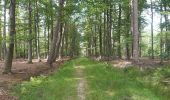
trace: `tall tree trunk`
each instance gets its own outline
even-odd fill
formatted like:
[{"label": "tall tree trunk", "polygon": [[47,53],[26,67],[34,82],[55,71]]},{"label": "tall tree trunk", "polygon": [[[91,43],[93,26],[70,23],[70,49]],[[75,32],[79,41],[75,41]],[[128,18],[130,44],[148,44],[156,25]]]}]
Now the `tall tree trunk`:
[{"label": "tall tree trunk", "polygon": [[104,17],[103,21],[104,19],[103,27],[104,25],[103,30],[103,53],[105,57],[106,55],[106,46],[107,48],[106,44],[107,46],[106,41],[106,11],[104,11]]},{"label": "tall tree trunk", "polygon": [[65,39],[65,55],[68,56],[68,45],[69,47],[68,42],[68,25],[66,23],[65,28],[64,32],[65,30],[64,34],[65,36],[64,35]]},{"label": "tall tree trunk", "polygon": [[[50,13],[51,22],[50,20],[51,26],[51,31],[50,38],[50,42],[52,42],[53,38],[54,34],[53,36],[54,32],[54,14],[52,10]],[[53,0],[50,0],[50,6],[54,5],[53,4]]]},{"label": "tall tree trunk", "polygon": [[[130,30],[127,26],[127,28],[126,31],[127,29],[126,34],[126,40],[127,38],[126,43],[126,59],[129,60],[130,60],[130,48],[128,47],[130,47],[129,42],[130,35],[129,37],[130,33],[129,35]],[[128,17],[128,19],[129,19],[129,18]]]},{"label": "tall tree trunk", "polygon": [[[34,37],[35,35],[34,44],[35,48],[34,49],[34,58],[36,56],[37,58],[38,54],[37,49],[38,49],[37,44],[37,23],[36,25],[37,21],[37,14],[35,10],[34,12],[34,34],[35,32]],[[36,5],[37,0],[36,2],[35,0],[34,5]],[[36,9],[36,6],[34,6],[34,9]]]},{"label": "tall tree trunk", "polygon": [[[165,24],[165,52],[167,53],[168,59],[169,60],[170,55],[169,57],[170,53],[169,55],[170,52],[169,49],[170,51],[169,44],[170,46],[168,35],[168,22],[169,24],[168,15],[166,14],[164,14]],[[165,0],[163,2],[164,11],[167,12],[167,2],[165,2]]]},{"label": "tall tree trunk", "polygon": [[36,0],[36,18],[37,22],[36,20],[37,32],[37,40],[36,38],[37,42],[37,45],[36,43],[37,47],[37,52],[36,50],[37,54],[38,62],[41,62],[40,53],[40,39],[39,41],[40,36],[39,23],[40,22],[39,17],[39,12],[38,5],[38,1]]},{"label": "tall tree trunk", "polygon": [[62,32],[61,43],[60,44],[58,57],[59,59],[63,59],[62,58],[64,55],[64,46],[65,36],[64,38],[65,34],[65,25],[62,27],[60,28],[64,28],[62,30],[64,29],[63,34]]},{"label": "tall tree trunk", "polygon": [[[26,45],[28,45],[24,42],[23,46],[24,44],[24,59],[28,58],[27,57],[27,53],[25,52],[29,50],[26,49]],[[24,35],[26,35],[25,29],[24,31]]]},{"label": "tall tree trunk", "polygon": [[2,46],[3,44],[2,48],[3,46],[3,57],[5,60],[7,52],[6,43],[6,4],[7,6],[6,2],[8,1],[4,0],[4,21],[3,34],[3,41]]},{"label": "tall tree trunk", "polygon": [[151,43],[152,41],[151,46],[151,58],[154,59],[154,50],[153,37],[153,4],[152,0],[150,1],[151,3]]},{"label": "tall tree trunk", "polygon": [[44,38],[45,42],[44,49],[45,49],[44,54],[44,60],[46,58],[48,54],[47,53],[48,51],[47,44],[48,46],[47,41],[48,37],[47,39],[47,34],[46,34],[48,30],[47,29],[47,22],[45,20],[44,25],[44,36],[45,40]]},{"label": "tall tree trunk", "polygon": [[[160,62],[162,65],[163,61],[163,28],[164,27],[160,26],[161,31],[160,34],[160,60],[161,58]],[[163,10],[162,3],[160,6],[160,10],[162,13]],[[163,17],[161,13],[160,24],[162,24],[162,21]]]},{"label": "tall tree trunk", "polygon": [[66,55],[66,48],[65,48],[67,44],[65,43],[66,39],[66,34],[67,36],[66,32],[67,34],[67,24],[66,26],[67,23],[64,24],[64,29],[62,38],[62,42],[61,53],[61,57],[67,56]]},{"label": "tall tree trunk", "polygon": [[29,35],[28,48],[28,63],[31,64],[32,64],[32,13],[31,0],[29,0]]},{"label": "tall tree trunk", "polygon": [[130,11],[131,8],[128,8],[128,11],[126,11],[126,17],[127,23],[125,24],[126,26],[126,36],[125,34],[126,38],[126,59],[129,60],[130,60],[131,55],[130,52],[130,46],[131,48],[130,44],[131,46],[130,38],[131,40],[130,31],[131,31],[129,27],[130,27],[130,13],[131,9]]},{"label": "tall tree trunk", "polygon": [[[47,48],[47,54],[49,54],[50,45],[49,47],[50,43],[50,26],[49,22],[47,26],[48,36],[48,41],[47,46],[48,50]],[[47,56],[47,58],[48,58],[48,57]]]},{"label": "tall tree trunk", "polygon": [[93,26],[95,27],[94,32],[94,45],[95,57],[99,56],[98,55],[97,46],[97,25]]},{"label": "tall tree trunk", "polygon": [[61,47],[61,43],[63,35],[63,23],[61,21],[60,26],[59,33],[57,42],[56,43],[56,49],[54,54],[53,61],[54,63],[56,60],[58,56],[59,58],[59,51]]},{"label": "tall tree trunk", "polygon": [[132,5],[133,9],[133,14],[132,12],[133,18],[133,24],[132,22],[133,26],[133,60],[136,62],[140,61],[139,60],[139,37],[138,22],[138,0],[133,0],[132,4],[133,6]]},{"label": "tall tree trunk", "polygon": [[52,68],[52,64],[56,59],[56,55],[58,54],[55,54],[59,52],[55,52],[59,50],[58,47],[59,49],[61,34],[62,34],[61,30],[62,20],[62,11],[64,4],[65,0],[59,0],[59,5],[58,18],[55,28],[55,30],[53,34],[53,37],[52,42],[50,48],[49,56],[48,57],[47,62]]},{"label": "tall tree trunk", "polygon": [[10,14],[9,12],[10,16],[10,31],[9,35],[10,37],[9,46],[7,52],[7,56],[5,60],[4,66],[5,68],[3,73],[6,74],[10,73],[11,71],[12,66],[12,62],[14,50],[14,39],[16,31],[15,30],[16,25],[15,24],[15,8],[16,4],[15,0],[10,0],[10,9],[9,10]]},{"label": "tall tree trunk", "polygon": [[[2,20],[0,17],[0,40],[1,38],[0,43],[0,61],[3,57],[2,56],[3,52],[1,51],[3,51],[2,46],[2,22],[1,24]],[[2,8],[0,8],[0,14],[2,14]],[[2,1],[0,0],[0,5]]]},{"label": "tall tree trunk", "polygon": [[99,42],[100,46],[99,44],[100,48],[99,46],[100,50],[100,60],[103,55],[102,50],[103,52],[102,47],[102,24],[101,26],[102,20],[102,16],[100,14],[100,18],[99,21],[100,19],[99,32]]},{"label": "tall tree trunk", "polygon": [[109,6],[108,13],[108,44],[109,54],[109,58],[113,56],[112,47],[112,34],[111,36],[112,32],[112,4],[108,2]]},{"label": "tall tree trunk", "polygon": [[121,4],[119,4],[119,12],[118,25],[118,50],[117,48],[118,54],[118,58],[121,59],[122,58],[121,49],[121,21],[122,11]]}]

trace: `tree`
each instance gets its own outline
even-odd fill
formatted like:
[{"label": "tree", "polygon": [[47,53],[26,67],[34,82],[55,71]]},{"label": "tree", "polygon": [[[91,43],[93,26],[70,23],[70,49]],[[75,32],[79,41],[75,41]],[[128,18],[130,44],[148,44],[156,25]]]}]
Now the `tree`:
[{"label": "tree", "polygon": [[51,67],[52,65],[52,64],[56,59],[57,54],[58,56],[60,44],[62,36],[62,12],[63,14],[62,10],[63,12],[63,8],[65,1],[66,0],[59,0],[59,4],[58,17],[56,24],[54,33],[53,34],[52,42],[50,48],[49,55],[47,61],[47,62]]},{"label": "tree", "polygon": [[138,28],[139,30],[138,25],[138,0],[132,0],[132,8],[133,8],[132,12],[132,16],[133,22],[132,20],[133,24],[132,22],[133,30],[133,60],[138,62],[139,58],[139,32]]},{"label": "tree", "polygon": [[7,52],[7,57],[6,57],[4,66],[5,68],[3,73],[6,74],[11,73],[12,63],[13,56],[14,50],[14,40],[16,32],[15,29],[16,25],[15,24],[15,13],[16,1],[14,0],[10,0],[10,9],[9,10],[10,14],[9,12],[10,18],[10,29],[9,38],[10,36],[9,40],[10,38],[9,42],[9,46]]},{"label": "tree", "polygon": [[39,18],[39,14],[38,1],[36,0],[35,1],[36,10],[35,13],[36,11],[35,16],[35,32],[37,36],[36,36],[37,38],[36,41],[37,39],[36,44],[37,49],[36,47],[37,50],[36,51],[37,57],[39,62],[41,62],[40,55],[40,39],[39,41],[40,36],[39,23],[40,22]]},{"label": "tree", "polygon": [[32,4],[31,6],[31,0],[29,0],[29,8],[28,6],[29,10],[29,38],[28,45],[29,43],[28,48],[28,63],[31,64],[32,62],[32,6],[31,8]]},{"label": "tree", "polygon": [[152,0],[150,1],[151,3],[151,43],[152,41],[151,46],[151,54],[152,52],[151,58],[154,59],[154,50],[153,46],[154,48],[153,44],[154,46],[153,41],[153,1]]},{"label": "tree", "polygon": [[4,21],[3,34],[3,41],[2,45],[3,51],[3,58],[5,59],[7,51],[6,46],[6,4],[7,6],[6,2],[8,1],[4,0],[4,8],[3,6],[4,10]]},{"label": "tree", "polygon": [[[160,24],[160,60],[161,58],[160,62],[162,65],[163,61],[163,29],[162,24],[163,20],[162,22],[163,17],[161,13]],[[163,10],[162,4],[160,2],[160,12],[164,11]]]},{"label": "tree", "polygon": [[119,4],[119,13],[118,17],[119,15],[118,20],[118,29],[117,27],[118,31],[117,30],[118,34],[118,47],[117,52],[118,50],[118,56],[120,60],[122,58],[121,49],[121,21],[122,11],[121,4]]}]

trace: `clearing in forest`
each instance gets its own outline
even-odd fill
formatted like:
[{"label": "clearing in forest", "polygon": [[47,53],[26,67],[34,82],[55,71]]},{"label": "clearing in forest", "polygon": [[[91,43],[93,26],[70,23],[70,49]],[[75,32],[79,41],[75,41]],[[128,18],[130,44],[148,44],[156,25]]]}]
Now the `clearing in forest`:
[{"label": "clearing in forest", "polygon": [[[149,71],[144,72],[132,67],[123,69],[121,68],[116,68],[104,63],[99,62],[87,59],[88,58],[79,58],[67,62],[62,65],[56,72],[48,76],[40,76],[35,78],[31,78],[29,82],[24,82],[21,84],[16,86],[13,90],[13,94],[19,97],[20,100],[168,100],[169,96],[168,97],[168,92],[164,91],[160,85],[159,84],[160,88],[156,85],[157,80],[156,82],[154,75],[155,71]],[[154,82],[154,85],[150,84]],[[151,78],[154,77],[153,79]]]}]

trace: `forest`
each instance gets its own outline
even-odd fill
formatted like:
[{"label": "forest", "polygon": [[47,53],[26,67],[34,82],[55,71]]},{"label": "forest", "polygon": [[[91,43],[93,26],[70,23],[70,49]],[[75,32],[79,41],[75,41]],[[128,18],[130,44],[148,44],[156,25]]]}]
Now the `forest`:
[{"label": "forest", "polygon": [[170,96],[170,28],[170,0],[0,0],[0,83],[0,100],[169,100]]}]

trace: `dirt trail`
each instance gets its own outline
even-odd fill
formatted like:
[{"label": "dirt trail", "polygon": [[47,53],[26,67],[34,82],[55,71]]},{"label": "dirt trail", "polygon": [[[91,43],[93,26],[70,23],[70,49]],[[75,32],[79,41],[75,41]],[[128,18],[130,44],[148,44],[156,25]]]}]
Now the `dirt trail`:
[{"label": "dirt trail", "polygon": [[85,100],[86,98],[86,91],[85,93],[86,89],[86,84],[87,86],[86,81],[83,71],[83,68],[85,67],[81,66],[76,66],[76,77],[78,80],[77,93],[78,91],[78,100]]}]

